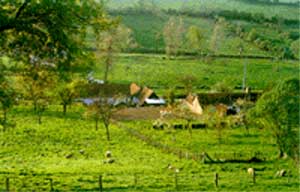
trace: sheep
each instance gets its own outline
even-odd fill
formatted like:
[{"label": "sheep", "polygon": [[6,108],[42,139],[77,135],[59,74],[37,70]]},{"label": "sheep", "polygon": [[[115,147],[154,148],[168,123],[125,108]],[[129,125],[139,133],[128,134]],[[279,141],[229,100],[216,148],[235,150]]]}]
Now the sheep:
[{"label": "sheep", "polygon": [[168,164],[167,168],[170,170],[176,172],[174,173],[179,173],[180,170],[179,169],[175,167],[170,164]]},{"label": "sheep", "polygon": [[255,172],[254,168],[248,168],[247,172],[249,172],[247,173],[252,176],[256,173]]},{"label": "sheep", "polygon": [[106,151],[105,156],[107,158],[111,158],[112,156],[111,151]]},{"label": "sheep", "polygon": [[107,159],[102,162],[105,163],[106,165],[106,163],[110,164],[115,162],[116,161],[112,158],[112,154],[111,151],[106,151],[105,156],[106,158]]},{"label": "sheep", "polygon": [[283,170],[277,171],[275,176],[278,177],[282,177],[286,176],[287,172],[285,169],[281,169]]}]

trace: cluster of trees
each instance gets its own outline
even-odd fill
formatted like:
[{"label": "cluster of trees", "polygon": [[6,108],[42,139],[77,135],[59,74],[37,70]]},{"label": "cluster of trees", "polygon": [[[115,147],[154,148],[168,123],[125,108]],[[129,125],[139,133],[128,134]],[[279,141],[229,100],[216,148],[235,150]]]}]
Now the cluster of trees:
[{"label": "cluster of trees", "polygon": [[288,33],[281,33],[276,37],[271,37],[264,35],[260,33],[254,28],[251,29],[247,31],[244,27],[240,26],[241,25],[229,24],[228,28],[230,32],[236,35],[245,41],[255,45],[257,47],[262,50],[273,53],[275,57],[279,58],[280,59],[292,59],[299,58],[299,54],[297,51],[299,44],[297,44],[298,40],[293,40]]},{"label": "cluster of trees", "polygon": [[300,2],[298,1],[293,2],[289,2],[277,0],[239,0],[237,1],[242,1],[248,3],[259,4],[257,3],[261,4],[272,5],[277,5],[292,6],[296,6],[298,7]]},{"label": "cluster of trees", "polygon": [[[94,35],[98,41],[101,41],[102,53],[106,52],[104,57],[110,59],[110,52],[116,52],[123,47],[124,39],[128,41],[130,32],[128,29],[120,27],[119,21],[108,17],[104,11],[102,2],[91,0],[82,1],[74,0],[67,1],[29,0],[18,0],[14,1],[0,1],[0,40],[1,44],[0,51],[0,124],[4,129],[8,127],[9,123],[7,116],[8,112],[17,101],[23,103],[29,103],[37,116],[38,123],[42,123],[42,115],[50,104],[61,104],[63,109],[63,114],[67,113],[68,106],[84,92],[84,88],[86,84],[85,76],[88,71],[98,60],[96,52],[87,51],[89,47],[87,36]],[[105,105],[94,104],[88,108],[96,110],[104,109]],[[110,115],[105,120],[101,118],[107,128]],[[8,58],[6,62],[2,62],[4,56]],[[80,70],[81,74],[75,73]],[[111,43],[110,39],[116,41]],[[14,66],[15,70],[11,70]]]}]

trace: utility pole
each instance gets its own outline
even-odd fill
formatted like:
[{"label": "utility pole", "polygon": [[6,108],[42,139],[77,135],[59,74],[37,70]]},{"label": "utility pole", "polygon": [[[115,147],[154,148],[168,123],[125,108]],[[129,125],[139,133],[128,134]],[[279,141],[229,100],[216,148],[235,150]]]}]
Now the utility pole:
[{"label": "utility pole", "polygon": [[242,89],[245,90],[246,89],[246,85],[247,71],[247,63],[245,57],[244,59],[244,67],[243,82]]},{"label": "utility pole", "polygon": [[[246,87],[247,70],[247,63],[246,58],[243,58],[244,67],[243,74],[242,90],[245,91]],[[241,60],[242,58],[242,54],[244,50],[243,46],[242,45],[241,43],[239,46],[239,53]]]}]

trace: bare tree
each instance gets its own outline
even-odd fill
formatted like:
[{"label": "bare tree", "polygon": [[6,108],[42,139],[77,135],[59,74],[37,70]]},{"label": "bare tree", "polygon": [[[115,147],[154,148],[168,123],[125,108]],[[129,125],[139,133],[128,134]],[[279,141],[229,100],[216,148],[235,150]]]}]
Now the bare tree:
[{"label": "bare tree", "polygon": [[170,17],[163,30],[163,34],[165,43],[165,47],[166,53],[168,57],[173,56],[177,56],[180,48],[182,44],[183,40],[184,30],[184,25],[183,20],[182,18]]},{"label": "bare tree", "polygon": [[115,55],[121,52],[126,50],[128,48],[137,46],[136,45],[136,43],[133,37],[133,34],[131,29],[125,26],[121,25],[117,26],[118,27],[113,28],[108,31],[102,32],[97,40],[97,46],[98,52],[96,53],[99,60],[102,60],[105,66],[104,73],[104,81],[107,82],[108,80],[108,74],[112,67],[114,62]]},{"label": "bare tree", "polygon": [[99,126],[100,125],[98,125],[101,120],[104,126],[105,127],[107,140],[110,141],[111,139],[110,131],[109,128],[111,121],[114,109],[113,104],[110,104],[108,100],[103,98],[99,98],[99,99],[95,101],[92,105],[88,107],[88,116],[92,117],[93,118],[95,122],[95,127],[97,131]]},{"label": "bare tree", "polygon": [[216,21],[214,26],[212,35],[210,41],[210,45],[209,50],[210,48],[211,53],[216,54],[219,48],[220,42],[224,35],[222,28],[224,28],[225,24],[225,19],[223,18],[218,18]]}]

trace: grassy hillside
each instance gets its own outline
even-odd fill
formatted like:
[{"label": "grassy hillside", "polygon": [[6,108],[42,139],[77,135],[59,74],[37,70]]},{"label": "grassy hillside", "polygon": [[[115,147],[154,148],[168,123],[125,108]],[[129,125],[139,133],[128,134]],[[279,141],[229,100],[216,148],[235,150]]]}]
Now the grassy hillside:
[{"label": "grassy hillside", "polygon": [[[153,4],[161,8],[166,9],[172,8],[173,9],[192,9],[205,11],[218,10],[232,10],[236,9],[236,10],[249,12],[254,13],[262,13],[269,17],[279,15],[286,18],[295,19],[299,19],[298,14],[299,16],[298,8],[297,6],[291,7],[292,6],[276,5],[266,5],[251,3],[247,3],[243,1],[235,0],[200,0],[202,1],[194,0],[151,0],[146,4]],[[108,7],[116,9],[137,6],[139,0],[109,0]],[[286,0],[283,2],[297,2],[297,0]]]},{"label": "grassy hillside", "polygon": [[[143,14],[135,13],[137,14],[121,15],[122,21],[125,25],[133,30],[133,34],[135,39],[139,46],[132,51],[137,50],[143,52],[143,50],[150,50],[158,52],[164,52],[164,48],[163,29],[169,17],[165,15]],[[267,56],[271,54],[261,50],[253,45],[248,43],[237,37],[228,33],[225,29],[222,29],[223,35],[218,38],[218,47],[216,53],[219,54],[231,54],[233,55],[238,54],[239,50],[238,46],[241,42],[245,49],[245,54],[252,55],[262,55]],[[214,21],[211,19],[198,18],[188,17],[183,17],[183,22],[184,20],[186,30],[192,25],[198,26],[201,30],[203,37],[202,45],[201,46],[203,51],[206,52],[210,44],[211,35],[212,35],[214,25]],[[188,43],[185,41],[180,49],[184,50],[190,50]]]}]

